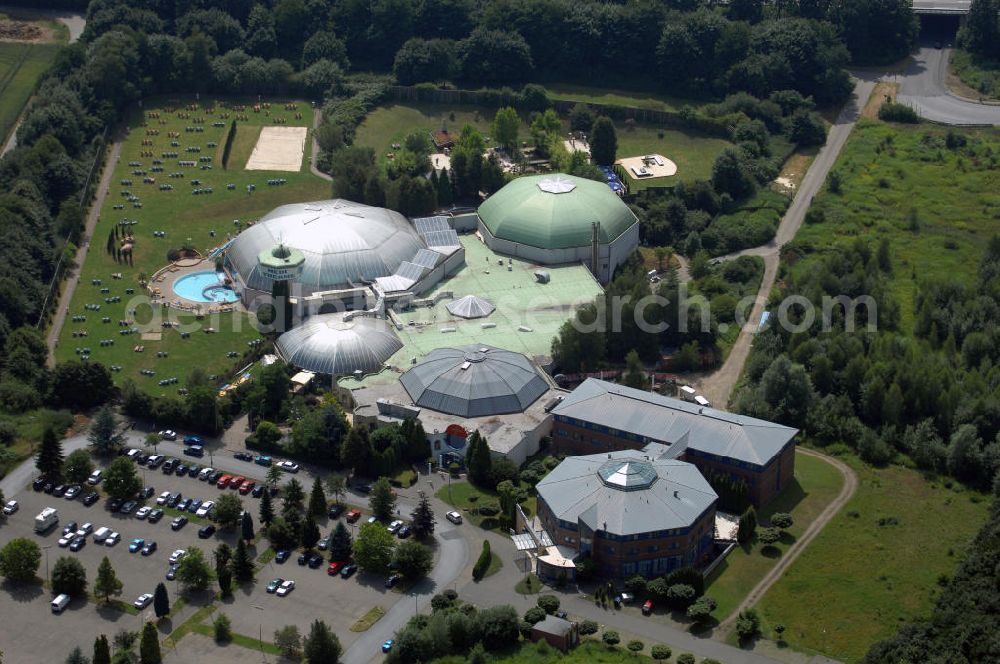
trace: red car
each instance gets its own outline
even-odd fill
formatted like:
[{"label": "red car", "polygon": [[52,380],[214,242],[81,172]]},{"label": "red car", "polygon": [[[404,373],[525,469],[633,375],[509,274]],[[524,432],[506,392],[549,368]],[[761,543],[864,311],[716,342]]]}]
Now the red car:
[{"label": "red car", "polygon": [[650,615],[653,609],[653,604],[652,600],[647,599],[644,603],[642,607],[642,613],[645,615]]},{"label": "red car", "polygon": [[220,489],[224,489],[228,487],[230,482],[233,478],[229,475],[224,475],[220,477],[217,483],[217,487]]},{"label": "red car", "polygon": [[359,520],[361,516],[360,510],[356,509],[352,509],[346,514],[345,520],[349,523],[353,523]]},{"label": "red car", "polygon": [[330,563],[328,567],[328,575],[337,575],[346,563],[342,562],[336,561]]},{"label": "red car", "polygon": [[245,495],[249,493],[255,486],[255,481],[251,480],[247,480],[240,485],[239,489],[239,493]]},{"label": "red car", "polygon": [[229,484],[229,488],[234,489],[238,489],[247,481],[245,477],[239,476],[230,479]]}]

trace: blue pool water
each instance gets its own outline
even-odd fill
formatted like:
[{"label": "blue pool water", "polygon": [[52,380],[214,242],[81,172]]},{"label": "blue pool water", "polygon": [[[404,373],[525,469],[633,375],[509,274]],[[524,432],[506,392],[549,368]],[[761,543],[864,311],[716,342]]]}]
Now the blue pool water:
[{"label": "blue pool water", "polygon": [[212,271],[204,271],[190,274],[182,277],[175,282],[173,286],[174,292],[181,297],[191,301],[209,303],[231,303],[238,300],[238,294],[224,283],[223,273]]}]

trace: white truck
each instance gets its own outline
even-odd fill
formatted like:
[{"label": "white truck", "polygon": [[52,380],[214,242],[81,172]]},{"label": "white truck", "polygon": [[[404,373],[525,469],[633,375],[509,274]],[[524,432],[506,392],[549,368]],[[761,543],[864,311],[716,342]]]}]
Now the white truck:
[{"label": "white truck", "polygon": [[51,507],[46,507],[35,518],[35,533],[41,533],[45,532],[58,523],[58,513],[56,509]]}]

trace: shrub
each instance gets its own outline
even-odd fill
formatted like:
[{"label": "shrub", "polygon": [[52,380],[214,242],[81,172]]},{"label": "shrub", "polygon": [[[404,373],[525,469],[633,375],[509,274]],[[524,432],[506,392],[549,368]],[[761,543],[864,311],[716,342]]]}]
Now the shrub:
[{"label": "shrub", "polygon": [[595,621],[591,620],[583,620],[579,625],[578,629],[580,634],[585,635],[595,634],[599,629],[598,625]]},{"label": "shrub", "polygon": [[482,579],[489,567],[492,557],[490,546],[488,541],[484,540],[481,553],[473,569],[473,577],[476,582]]},{"label": "shrub", "polygon": [[483,516],[489,517],[493,517],[500,513],[500,507],[498,503],[494,502],[489,502],[481,505],[478,509],[478,513]]},{"label": "shrub", "polygon": [[560,608],[560,601],[558,597],[549,594],[539,596],[537,602],[537,606],[542,609],[548,614],[554,614]]},{"label": "shrub", "polygon": [[651,655],[654,660],[662,661],[670,658],[672,654],[672,651],[670,647],[665,645],[654,645],[651,649]]},{"label": "shrub", "polygon": [[917,113],[911,108],[907,106],[893,102],[887,102],[880,107],[878,114],[879,119],[886,122],[891,122],[913,124],[918,123],[920,119]]},{"label": "shrub", "polygon": [[545,610],[537,606],[535,606],[527,610],[524,616],[524,621],[533,625],[545,619],[546,615]]},{"label": "shrub", "polygon": [[643,650],[645,646],[643,642],[638,640],[633,640],[627,643],[627,649],[633,653],[637,653]]},{"label": "shrub", "polygon": [[684,653],[679,655],[677,659],[677,664],[696,664],[696,659],[694,655],[690,653]]},{"label": "shrub", "polygon": [[216,642],[222,644],[229,643],[232,639],[231,621],[224,613],[220,613],[218,617],[213,622],[214,638]]},{"label": "shrub", "polygon": [[602,635],[602,642],[609,647],[615,647],[620,641],[620,636],[618,632],[613,630],[606,630]]},{"label": "shrub", "polygon": [[793,519],[790,513],[779,512],[771,515],[770,522],[772,526],[782,529],[787,529],[793,525]]},{"label": "shrub", "polygon": [[754,609],[750,609],[739,613],[736,623],[736,631],[739,638],[742,641],[751,639],[758,635],[760,630],[760,624],[759,617]]}]

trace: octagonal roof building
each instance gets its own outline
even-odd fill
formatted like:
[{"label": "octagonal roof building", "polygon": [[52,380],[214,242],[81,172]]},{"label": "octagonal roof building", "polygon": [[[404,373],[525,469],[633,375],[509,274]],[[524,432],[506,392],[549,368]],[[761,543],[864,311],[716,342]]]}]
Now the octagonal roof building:
[{"label": "octagonal roof building", "polygon": [[300,325],[281,335],[276,342],[275,347],[278,353],[286,362],[299,368],[317,373],[335,375],[348,375],[360,371],[364,374],[379,372],[385,363],[403,344],[388,323],[384,320],[370,317],[356,317],[352,319],[341,313],[313,315]]},{"label": "octagonal roof building", "polygon": [[541,264],[549,265],[584,262],[601,282],[609,281],[615,269],[639,246],[639,221],[632,211],[606,183],[564,174],[517,177],[486,200],[478,209],[479,230],[488,247],[499,253],[520,257]]},{"label": "octagonal roof building", "polygon": [[273,210],[235,238],[225,252],[227,266],[242,289],[267,293],[271,291],[273,282],[259,260],[262,254],[279,245],[302,255],[303,259],[294,281],[302,295],[349,288],[394,274],[402,263],[411,259],[425,244],[409,221],[398,212],[339,199],[284,205]]},{"label": "octagonal roof building", "polygon": [[420,362],[400,377],[400,382],[414,403],[423,408],[468,418],[522,412],[548,391],[549,387],[534,365],[522,354],[485,345],[470,345],[453,348],[441,348],[432,351]]}]

